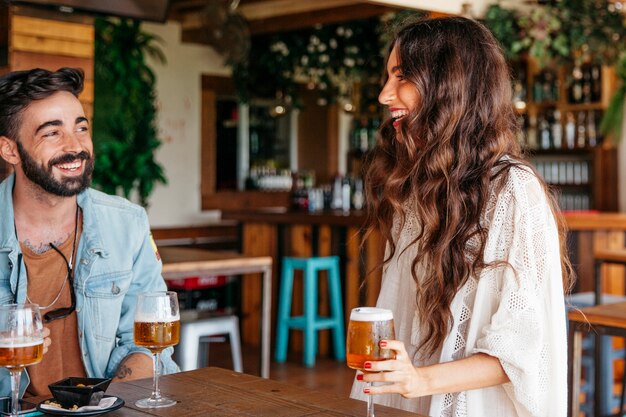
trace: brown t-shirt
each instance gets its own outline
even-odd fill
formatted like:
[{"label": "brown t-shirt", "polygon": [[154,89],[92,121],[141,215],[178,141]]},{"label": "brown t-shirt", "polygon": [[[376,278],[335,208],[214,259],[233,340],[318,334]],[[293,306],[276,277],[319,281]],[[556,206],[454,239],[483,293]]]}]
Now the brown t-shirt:
[{"label": "brown t-shirt", "polygon": [[[27,367],[31,382],[26,391],[26,396],[50,395],[48,384],[69,377],[81,377],[87,375],[82,362],[79,344],[76,311],[69,316],[43,325],[50,329],[51,344],[41,363]],[[27,295],[30,302],[38,304],[41,308],[42,320],[44,314],[55,309],[71,306],[70,286],[67,275],[67,266],[61,255],[51,248],[42,254],[36,254],[24,245],[21,245],[28,276],[28,288]],[[74,233],[58,247],[69,260],[71,255],[74,243]],[[83,222],[79,221],[76,243],[77,248]],[[59,295],[58,300],[51,305],[55,299]]]}]

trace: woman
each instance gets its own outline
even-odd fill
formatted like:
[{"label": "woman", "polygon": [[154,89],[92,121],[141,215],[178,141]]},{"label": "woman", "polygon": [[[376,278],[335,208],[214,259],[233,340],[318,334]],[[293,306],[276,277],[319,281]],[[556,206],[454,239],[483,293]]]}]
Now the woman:
[{"label": "woman", "polygon": [[[557,223],[557,208],[544,183],[522,156],[516,137],[516,122],[512,106],[509,70],[499,47],[488,30],[475,21],[462,18],[444,18],[410,23],[398,31],[387,62],[386,82],[378,100],[387,107],[392,117],[381,126],[381,137],[368,166],[366,180],[371,230],[378,229],[388,242],[378,306],[393,310],[397,340],[381,341],[381,345],[393,350],[397,359],[366,364],[369,372],[357,376],[351,396],[359,398],[375,394],[375,402],[432,416],[565,416],[567,407],[567,361],[564,296],[570,269],[563,245],[563,232]],[[362,382],[386,382],[370,388]]]}]

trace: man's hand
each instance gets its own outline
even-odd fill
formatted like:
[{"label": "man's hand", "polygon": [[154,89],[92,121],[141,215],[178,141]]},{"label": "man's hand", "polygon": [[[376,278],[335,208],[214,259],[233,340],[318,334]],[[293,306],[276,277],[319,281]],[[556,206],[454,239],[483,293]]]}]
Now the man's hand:
[{"label": "man's hand", "polygon": [[124,359],[119,366],[113,379],[113,382],[135,380],[133,379],[151,378],[153,375],[153,366],[151,357],[142,353],[133,353]]},{"label": "man's hand", "polygon": [[50,330],[48,327],[44,327],[43,330],[42,337],[43,335],[43,354],[47,353],[49,346],[51,345]]}]

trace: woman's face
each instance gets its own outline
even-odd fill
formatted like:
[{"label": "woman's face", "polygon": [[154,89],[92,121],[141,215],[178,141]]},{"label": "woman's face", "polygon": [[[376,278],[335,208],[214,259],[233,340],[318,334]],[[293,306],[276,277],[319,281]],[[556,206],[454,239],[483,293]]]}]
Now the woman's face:
[{"label": "woman's face", "polygon": [[396,45],[391,52],[387,64],[387,80],[382,90],[379,95],[379,102],[383,105],[388,107],[391,116],[394,120],[393,124],[397,134],[399,130],[400,120],[409,113],[409,111],[414,110],[418,104],[419,99],[417,90],[414,84],[404,78],[400,65]]}]

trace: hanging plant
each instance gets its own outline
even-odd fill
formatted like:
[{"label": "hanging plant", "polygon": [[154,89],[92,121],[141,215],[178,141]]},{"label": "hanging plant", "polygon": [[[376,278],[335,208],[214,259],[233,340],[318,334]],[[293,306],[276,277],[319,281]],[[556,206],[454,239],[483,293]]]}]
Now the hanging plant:
[{"label": "hanging plant", "polygon": [[99,18],[95,23],[94,111],[93,132],[96,162],[93,179],[97,187],[110,194],[122,194],[127,198],[135,190],[142,205],[147,207],[148,199],[156,183],[166,183],[162,166],[155,161],[154,153],[161,143],[157,135],[156,124],[156,106],[155,77],[145,59],[147,54],[158,62],[165,63],[165,57],[156,44],[159,40],[154,36],[141,31],[140,22],[127,19],[113,21]]},{"label": "hanging plant", "polygon": [[308,29],[268,36],[258,36],[252,39],[249,58],[246,63],[233,65],[233,77],[238,90],[239,101],[246,102],[252,97],[274,97],[277,92],[280,97],[297,105],[299,101],[297,95],[298,85],[302,84],[319,93],[318,104],[325,104],[336,99],[350,96],[352,86],[356,83],[380,76],[382,69],[382,59],[380,41],[377,33],[370,28],[378,26],[378,19],[368,19],[332,25],[318,26]]}]

